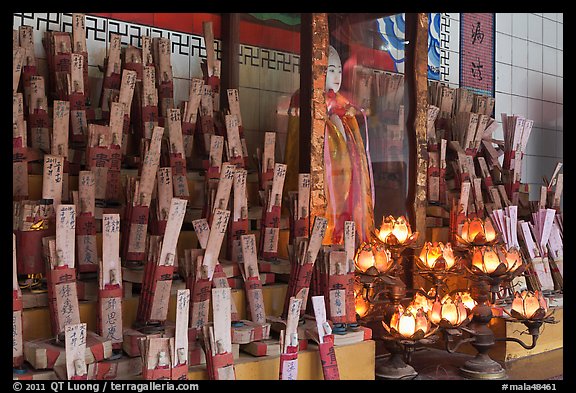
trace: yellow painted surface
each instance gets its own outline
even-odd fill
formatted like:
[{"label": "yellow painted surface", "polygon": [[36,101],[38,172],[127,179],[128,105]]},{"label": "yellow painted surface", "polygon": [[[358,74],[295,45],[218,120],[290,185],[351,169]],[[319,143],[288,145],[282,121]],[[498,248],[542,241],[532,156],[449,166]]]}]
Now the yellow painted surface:
[{"label": "yellow painted surface", "polygon": [[[356,344],[335,347],[335,351],[341,380],[373,380],[375,376],[375,343],[372,339]],[[236,379],[241,380],[277,380],[279,376],[279,356],[254,357],[247,354],[241,353],[239,359],[235,361]],[[323,380],[323,375],[318,350],[315,345],[309,344],[308,349],[298,354],[298,380]],[[188,375],[190,380],[204,380],[208,378],[205,366],[190,367]]]},{"label": "yellow painted surface", "polygon": [[[370,340],[351,345],[337,346],[335,350],[341,379],[374,379],[375,359],[375,341]],[[271,380],[278,379],[279,371],[279,356],[255,357],[242,353],[235,363],[236,377],[243,380]],[[23,334],[25,340],[42,339],[51,337],[50,325],[48,308],[41,308],[27,309],[23,311]],[[298,359],[298,373],[299,379],[306,380],[310,379],[317,380],[323,379],[322,369],[318,352],[316,345],[310,343],[307,350],[300,352]],[[287,284],[274,284],[263,287],[264,304],[267,315],[278,316],[282,313],[284,299],[287,288]],[[97,306],[96,302],[80,302],[80,320],[86,323],[89,330],[94,331],[96,327],[96,318]],[[139,297],[123,299],[123,323],[125,328],[130,328],[135,320]],[[232,295],[241,318],[246,318],[246,312],[244,290],[234,289]],[[205,365],[190,367],[189,379],[202,380],[207,379]],[[175,321],[175,295],[171,295],[168,312],[168,321]]]}]

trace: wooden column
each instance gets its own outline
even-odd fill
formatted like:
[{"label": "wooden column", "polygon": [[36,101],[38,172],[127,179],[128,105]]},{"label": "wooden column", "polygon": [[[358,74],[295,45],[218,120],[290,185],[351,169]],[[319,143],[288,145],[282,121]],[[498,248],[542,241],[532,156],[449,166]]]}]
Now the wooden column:
[{"label": "wooden column", "polygon": [[428,17],[426,13],[406,13],[406,38],[408,42],[406,56],[406,78],[409,100],[407,122],[407,127],[410,146],[409,184],[408,190],[407,209],[409,213],[409,218],[413,231],[418,231],[420,235],[415,247],[421,247],[425,241],[426,229],[426,183],[427,179],[426,140],[427,88],[427,72],[428,56],[427,52],[428,28]]},{"label": "wooden column", "polygon": [[239,40],[240,18],[240,14],[236,13],[221,13],[222,20],[221,27],[222,46],[221,73],[221,86],[220,103],[220,108],[228,108],[228,96],[225,94],[227,89],[239,89],[239,49],[240,45]]},{"label": "wooden column", "polygon": [[326,13],[314,13],[310,14],[302,14],[301,32],[300,97],[300,153],[299,167],[300,173],[311,173],[310,218],[310,223],[313,223],[316,216],[325,216],[326,198],[324,191],[324,166],[323,157],[325,124],[327,113],[325,98],[325,82],[328,59],[329,34],[328,27],[328,18]]}]

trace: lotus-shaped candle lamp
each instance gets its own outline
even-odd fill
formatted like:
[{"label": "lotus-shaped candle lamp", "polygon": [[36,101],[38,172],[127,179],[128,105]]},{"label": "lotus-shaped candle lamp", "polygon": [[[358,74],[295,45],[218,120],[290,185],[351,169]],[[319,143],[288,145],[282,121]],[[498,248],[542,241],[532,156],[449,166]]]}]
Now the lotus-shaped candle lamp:
[{"label": "lotus-shaped candle lamp", "polygon": [[361,272],[367,272],[370,268],[374,266],[375,262],[375,258],[374,253],[372,249],[372,245],[369,243],[363,243],[358,249],[356,253],[355,260],[355,265],[357,270]]},{"label": "lotus-shaped candle lamp", "polygon": [[467,308],[464,302],[458,294],[451,296],[447,295],[440,299],[437,298],[429,312],[429,318],[430,322],[442,328],[456,328],[466,324],[472,319],[472,314],[471,310]]},{"label": "lotus-shaped candle lamp", "polygon": [[372,304],[364,297],[362,291],[356,291],[355,296],[355,310],[359,318],[363,318],[367,316],[370,312],[372,308]]},{"label": "lotus-shaped candle lamp", "polygon": [[396,219],[392,216],[388,216],[383,219],[383,222],[379,230],[375,230],[375,233],[377,240],[389,246],[396,247],[406,247],[412,244],[418,237],[418,232],[412,233],[410,225],[403,215]]},{"label": "lotus-shaped candle lamp", "polygon": [[472,252],[472,263],[470,272],[476,275],[485,276],[492,278],[511,278],[522,272],[526,266],[523,264],[522,257],[518,250],[514,248],[507,249],[501,244],[496,246],[487,246],[475,247]]},{"label": "lotus-shaped candle lamp", "polygon": [[520,293],[516,291],[514,297],[509,315],[519,321],[544,321],[549,320],[554,312],[549,312],[547,303],[541,292],[537,290],[533,292],[525,290]]},{"label": "lotus-shaped candle lamp", "polygon": [[467,218],[464,223],[462,228],[461,235],[456,234],[457,241],[468,247],[473,246],[494,245],[498,240],[498,236],[490,219],[488,217],[484,220],[475,216],[474,218]]},{"label": "lotus-shaped candle lamp", "polygon": [[[466,308],[470,311],[474,309],[477,304],[477,302],[473,299],[471,294],[467,291],[457,291],[451,296],[458,296]],[[446,295],[444,296],[448,296],[450,295]]]},{"label": "lotus-shaped candle lamp", "polygon": [[421,252],[416,262],[419,268],[425,271],[430,271],[445,272],[457,267],[457,260],[454,255],[452,247],[450,243],[434,242],[426,242],[422,248]]},{"label": "lotus-shaped candle lamp", "polygon": [[383,326],[392,337],[393,338],[402,340],[417,341],[428,337],[435,333],[437,329],[432,327],[426,313],[421,309],[417,309],[409,306],[405,309],[402,305],[398,305],[396,312],[392,316],[389,327],[383,320],[382,322]]},{"label": "lotus-shaped candle lamp", "polygon": [[[433,303],[432,299],[433,299],[435,293],[435,289],[433,287],[429,292],[427,296],[420,292],[416,292],[412,301],[409,305],[414,309],[422,309],[426,314],[431,310]],[[422,289],[420,291],[424,292]]]},{"label": "lotus-shaped candle lamp", "polygon": [[371,243],[363,243],[358,250],[355,257],[355,264],[357,271],[373,276],[375,276],[388,273],[394,266],[394,261],[389,250],[387,250],[385,246],[381,244]]}]

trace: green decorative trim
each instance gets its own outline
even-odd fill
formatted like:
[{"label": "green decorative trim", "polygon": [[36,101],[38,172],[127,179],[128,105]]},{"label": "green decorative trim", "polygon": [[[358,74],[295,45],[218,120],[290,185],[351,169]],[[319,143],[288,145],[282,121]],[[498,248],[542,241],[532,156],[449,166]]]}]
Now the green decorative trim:
[{"label": "green decorative trim", "polygon": [[269,20],[276,20],[291,26],[300,25],[301,21],[300,14],[298,13],[250,13],[248,14],[260,20],[266,21]]}]

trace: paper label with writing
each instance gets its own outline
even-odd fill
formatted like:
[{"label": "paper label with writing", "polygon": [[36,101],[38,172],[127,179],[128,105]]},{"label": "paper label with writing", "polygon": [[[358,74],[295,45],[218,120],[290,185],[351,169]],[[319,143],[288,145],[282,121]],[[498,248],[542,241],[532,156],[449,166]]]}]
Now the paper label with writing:
[{"label": "paper label with writing", "polygon": [[165,233],[162,245],[159,264],[162,265],[169,265],[173,266],[176,258],[176,247],[180,231],[186,210],[187,200],[183,199],[173,198],[171,204]]},{"label": "paper label with writing", "polygon": [[221,172],[217,190],[214,203],[213,210],[218,209],[227,209],[231,190],[234,178],[234,174],[236,166],[232,164],[224,163]]},{"label": "paper label with writing", "polygon": [[258,265],[257,258],[256,239],[254,234],[250,234],[248,235],[241,235],[241,242],[242,254],[244,263],[245,275],[247,277],[258,277],[259,275]]},{"label": "paper label with writing", "polygon": [[173,366],[177,366],[179,364],[187,363],[188,355],[188,327],[189,315],[190,293],[189,289],[177,290],[176,303],[176,312],[175,343],[175,347],[177,355],[173,360]]},{"label": "paper label with writing", "polygon": [[298,358],[291,360],[284,360],[282,363],[282,380],[297,380],[298,378]]},{"label": "paper label with writing", "polygon": [[22,316],[22,310],[13,311],[13,358],[23,356],[23,339]]},{"label": "paper label with writing", "polygon": [[244,214],[247,214],[248,202],[247,204],[246,184],[247,174],[247,170],[238,168],[234,172],[234,178],[233,182],[234,190],[234,194],[233,219],[235,222],[248,217],[243,217],[243,208],[244,210]]},{"label": "paper label with writing", "polygon": [[108,173],[109,167],[98,166],[90,168],[93,174],[95,182],[94,191],[95,189],[95,195],[94,195],[96,199],[105,199],[108,186]]},{"label": "paper label with writing", "polygon": [[296,297],[291,297],[289,303],[287,318],[286,323],[286,330],[284,346],[281,352],[286,353],[287,348],[290,344],[290,338],[295,334],[297,337],[297,331],[298,323],[300,315],[300,311],[302,307],[302,298]]},{"label": "paper label with writing", "polygon": [[297,219],[304,218],[309,216],[310,203],[310,192],[311,186],[309,173],[300,173],[298,177],[298,206]]},{"label": "paper label with writing", "polygon": [[238,90],[239,89],[227,89],[227,92],[229,108],[231,114],[236,116],[238,121],[238,126],[241,127],[242,125],[242,121],[239,101]]},{"label": "paper label with writing", "polygon": [[203,326],[205,326],[208,322],[209,308],[210,300],[208,299],[203,301],[198,302],[194,302],[192,308],[193,308],[191,316],[191,320],[190,327],[193,328],[199,329]]},{"label": "paper label with writing", "polygon": [[217,369],[218,378],[216,379],[221,380],[235,380],[235,375],[234,366],[232,365],[227,365],[229,366],[222,367]]},{"label": "paper label with writing", "polygon": [[133,223],[130,224],[129,247],[129,253],[144,253],[146,250],[147,226],[147,224]]},{"label": "paper label with writing", "polygon": [[13,196],[23,196],[27,197],[29,193],[28,186],[28,179],[29,181],[28,172],[28,165],[26,161],[19,162],[13,162]]},{"label": "paper label with writing", "polygon": [[256,289],[252,289],[248,291],[247,295],[250,311],[251,320],[259,324],[264,324],[266,321],[266,316],[264,303],[262,289],[261,287]]},{"label": "paper label with writing", "polygon": [[118,102],[119,102],[124,104],[125,112],[126,114],[130,115],[130,110],[135,86],[137,78],[137,72],[135,71],[124,69],[122,72],[122,77],[119,98]]},{"label": "paper label with writing", "polygon": [[18,47],[19,48],[13,48],[13,91],[15,94],[18,89],[23,62],[23,58],[25,50]]},{"label": "paper label with writing", "polygon": [[142,171],[140,179],[140,193],[136,202],[136,205],[150,206],[150,204],[156,176],[157,170],[159,164],[161,143],[164,131],[164,127],[155,127],[150,144],[149,148],[142,163]]},{"label": "paper label with writing", "polygon": [[68,157],[68,141],[70,118],[69,120],[70,110],[70,103],[67,101],[61,101],[55,100],[53,110],[53,127],[51,149],[52,155]]},{"label": "paper label with writing", "polygon": [[102,269],[101,273],[102,281],[100,289],[104,289],[104,284],[122,284],[120,256],[120,215],[116,213],[104,213],[102,217]]},{"label": "paper label with writing", "polygon": [[195,124],[197,120],[198,110],[203,91],[204,81],[199,78],[192,78],[190,86],[189,98],[184,119],[186,121]]},{"label": "paper label with writing", "polygon": [[155,291],[153,295],[152,305],[150,313],[150,320],[157,321],[165,321],[167,317],[169,302],[171,294],[170,292],[171,290],[172,280],[160,280],[156,282],[156,287]]},{"label": "paper label with writing", "polygon": [[16,235],[17,234],[13,233],[13,267],[12,271],[13,281],[13,291],[17,292],[19,298],[21,295],[21,290],[18,282],[17,273],[17,256],[16,239]]},{"label": "paper label with writing", "polygon": [[87,370],[85,361],[86,355],[86,347],[87,327],[86,323],[75,322],[75,323],[67,325],[64,331],[65,338],[66,358],[66,367],[68,379],[74,376],[79,377],[87,374]]},{"label": "paper label with writing", "polygon": [[73,44],[73,51],[76,53],[81,53],[87,51],[86,43],[85,14],[73,13],[72,17],[73,21],[72,20]]},{"label": "paper label with writing", "polygon": [[167,121],[169,134],[170,146],[170,150],[171,154],[180,154],[184,155],[184,150],[182,136],[181,117],[180,110],[176,108],[177,109],[168,109],[167,114]]},{"label": "paper label with writing", "polygon": [[231,323],[231,292],[230,288],[212,288],[212,299],[214,335],[215,342],[218,348],[218,342],[220,342],[221,348],[224,352],[232,353],[232,346],[230,329]]},{"label": "paper label with writing", "polygon": [[267,210],[268,212],[272,211],[272,206],[281,206],[282,200],[282,191],[285,179],[286,174],[287,166],[286,164],[281,164],[277,163],[274,167],[274,174],[270,196],[270,198],[268,201]]},{"label": "paper label with writing", "polygon": [[226,129],[227,133],[228,151],[228,159],[231,159],[235,157],[242,157],[242,149],[239,132],[239,122],[237,116],[233,114],[230,114],[225,116]]},{"label": "paper label with writing", "polygon": [[84,94],[85,90],[84,85],[84,56],[76,53],[71,53],[71,82],[72,84],[71,89],[73,93],[77,93]]},{"label": "paper label with writing", "polygon": [[78,260],[77,262],[79,266],[82,265],[97,265],[98,261],[97,246],[96,235],[81,235],[77,236]]},{"label": "paper label with writing", "polygon": [[263,251],[265,253],[276,253],[277,249],[280,232],[280,228],[266,227],[268,228],[264,228]]},{"label": "paper label with writing", "polygon": [[122,47],[121,38],[120,34],[114,33],[110,33],[108,45],[108,63],[106,67],[106,76],[110,76],[113,74],[120,74],[120,52]]},{"label": "paper label with writing", "polygon": [[86,135],[88,128],[88,123],[85,110],[71,110],[70,113],[71,122],[72,130],[73,135]]},{"label": "paper label with writing", "polygon": [[312,300],[315,317],[318,334],[319,339],[320,343],[324,343],[324,334],[325,336],[324,324],[326,321],[326,312],[324,296],[312,296],[311,300]]},{"label": "paper label with writing", "polygon": [[266,132],[264,140],[264,150],[262,158],[262,170],[264,173],[269,171],[273,169],[275,165],[275,148],[276,132]]},{"label": "paper label with writing", "polygon": [[224,144],[224,136],[212,135],[210,137],[209,165],[212,167],[216,167],[221,168],[222,164],[222,156]]},{"label": "paper label with writing", "polygon": [[205,255],[203,261],[203,265],[207,266],[208,278],[212,279],[215,267],[218,260],[223,238],[226,233],[228,222],[230,215],[230,211],[227,210],[215,209],[210,234],[207,244]]},{"label": "paper label with writing", "polygon": [[125,113],[125,108],[123,104],[119,102],[112,102],[111,105],[109,125],[111,135],[111,139],[110,144],[115,145],[122,146],[122,136],[123,128]]},{"label": "paper label with writing", "polygon": [[338,289],[339,290],[330,290],[330,311],[332,317],[340,317],[346,315],[346,291]]},{"label": "paper label with writing", "polygon": [[58,259],[57,263],[59,263],[70,268],[74,268],[75,244],[75,234],[76,222],[75,205],[57,205],[56,210],[56,250]]},{"label": "paper label with writing", "polygon": [[43,178],[42,187],[42,199],[53,199],[56,206],[62,199],[63,171],[64,157],[46,154],[44,157]]},{"label": "paper label with writing", "polygon": [[122,308],[122,298],[118,297],[101,298],[100,316],[102,323],[102,330],[100,335],[105,339],[109,340],[113,343],[120,343],[123,341]]},{"label": "paper label with writing", "polygon": [[79,174],[78,186],[79,188],[78,194],[79,198],[79,209],[80,213],[89,213],[94,215],[95,209],[95,191],[96,183],[94,173],[91,171],[80,171]]},{"label": "paper label with writing", "polygon": [[210,232],[210,229],[207,221],[204,217],[200,219],[194,220],[192,222],[193,227],[198,239],[201,248],[206,249]]},{"label": "paper label with writing", "polygon": [[77,291],[76,282],[56,284],[54,287],[54,291],[56,299],[57,316],[58,328],[59,332],[64,331],[65,327],[72,324],[76,324],[80,323],[79,309]]},{"label": "paper label with writing", "polygon": [[325,235],[327,226],[327,219],[323,217],[317,216],[315,218],[306,256],[305,263],[314,264],[319,251],[322,244],[322,241]]},{"label": "paper label with writing", "polygon": [[172,167],[163,167],[158,169],[157,181],[158,189],[158,194],[157,198],[158,202],[158,220],[163,221],[167,220],[171,202],[173,196],[172,173]]}]

